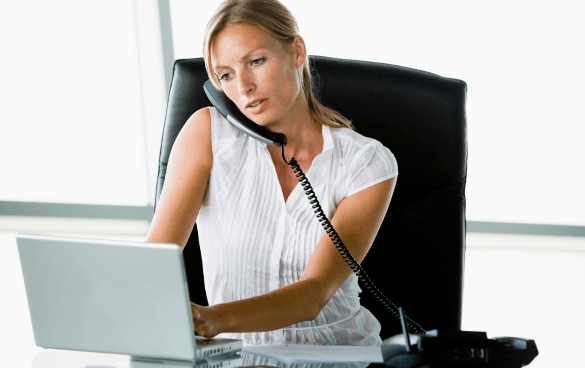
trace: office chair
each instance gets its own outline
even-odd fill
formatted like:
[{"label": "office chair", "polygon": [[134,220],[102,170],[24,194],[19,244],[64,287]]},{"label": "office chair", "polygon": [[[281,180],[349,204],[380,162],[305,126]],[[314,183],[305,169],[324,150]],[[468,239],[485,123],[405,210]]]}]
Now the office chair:
[{"label": "office chair", "polygon": [[[358,133],[378,140],[392,151],[398,161],[399,173],[397,183],[388,212],[372,247],[362,264],[363,268],[378,288],[397,306],[403,306],[408,316],[426,329],[461,329],[461,319],[466,225],[465,214],[465,191],[467,167],[466,115],[465,111],[466,85],[463,81],[445,78],[431,73],[387,64],[310,56],[318,99],[352,120]],[[177,60],[174,66],[161,145],[155,207],[164,184],[167,165],[172,145],[185,122],[198,109],[211,105],[202,88],[204,82],[208,79],[202,58]],[[205,293],[197,230],[195,225],[183,254],[185,262],[191,300],[197,304],[208,305]],[[401,333],[401,323],[384,309],[364,290],[361,295],[361,303],[377,317],[382,326],[382,339]]]}]

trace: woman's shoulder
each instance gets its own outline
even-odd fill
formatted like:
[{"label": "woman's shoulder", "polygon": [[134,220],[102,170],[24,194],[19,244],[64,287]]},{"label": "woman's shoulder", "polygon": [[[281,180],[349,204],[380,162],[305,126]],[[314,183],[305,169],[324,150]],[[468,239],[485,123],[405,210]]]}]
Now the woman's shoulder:
[{"label": "woman's shoulder", "polygon": [[173,144],[172,151],[179,151],[187,155],[191,155],[195,153],[200,154],[206,153],[207,151],[211,152],[211,118],[210,113],[207,108],[202,108],[191,115],[179,132]]},{"label": "woman's shoulder", "polygon": [[188,132],[192,133],[197,132],[202,133],[207,132],[211,133],[211,127],[212,117],[209,108],[201,108],[192,114],[185,123],[182,128],[180,132]]},{"label": "woman's shoulder", "polygon": [[391,151],[380,142],[374,138],[368,137],[348,128],[333,128],[331,133],[335,148],[334,156],[338,161],[338,165],[342,168],[344,175],[347,179],[343,187],[345,191],[345,196],[350,196],[368,187],[398,175],[398,165],[395,157]]},{"label": "woman's shoulder", "polygon": [[244,133],[239,129],[232,125],[214,106],[203,108],[209,111],[210,116],[211,120],[212,132],[212,137],[214,142],[221,140],[238,138]]},{"label": "woman's shoulder", "polygon": [[185,123],[181,129],[177,138],[183,138],[184,140],[188,140],[192,139],[197,140],[209,140],[211,133],[211,118],[210,111],[206,108],[202,108],[193,113]]},{"label": "woman's shoulder", "polygon": [[380,150],[384,151],[389,149],[376,139],[362,135],[356,131],[348,128],[343,127],[341,128],[330,128],[331,135],[333,142],[333,144],[342,156],[347,156],[345,155],[353,156],[361,152],[370,151],[376,151]]}]

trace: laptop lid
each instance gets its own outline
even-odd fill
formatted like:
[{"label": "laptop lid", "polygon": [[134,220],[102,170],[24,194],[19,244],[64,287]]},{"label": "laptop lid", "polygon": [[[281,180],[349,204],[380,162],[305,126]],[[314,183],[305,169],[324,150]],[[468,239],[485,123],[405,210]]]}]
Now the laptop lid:
[{"label": "laptop lid", "polygon": [[124,354],[159,359],[193,360],[197,358],[188,291],[181,250],[177,245],[17,234],[17,241],[36,345],[40,347],[62,349]]}]

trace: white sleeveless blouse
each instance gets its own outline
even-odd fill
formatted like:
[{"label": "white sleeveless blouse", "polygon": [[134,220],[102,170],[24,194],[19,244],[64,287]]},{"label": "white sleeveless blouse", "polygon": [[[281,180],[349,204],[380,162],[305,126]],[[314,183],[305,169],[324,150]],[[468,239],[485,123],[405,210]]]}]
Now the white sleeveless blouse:
[{"label": "white sleeveless blouse", "polygon": [[[265,144],[250,137],[231,125],[215,108],[210,107],[212,130],[212,143],[213,161],[209,182],[197,220],[207,297],[210,305],[240,300],[263,294],[295,282],[299,280],[313,251],[324,232],[301,186],[297,185],[285,202],[272,159]],[[326,215],[331,219],[342,199],[380,182],[390,179],[398,174],[396,161],[392,153],[379,142],[346,128],[329,128],[323,125],[322,132],[324,140],[323,151],[317,156],[306,174]],[[252,333],[225,333],[217,336],[242,339],[245,344],[279,344],[290,343],[344,345],[380,345],[380,323],[368,310],[360,306],[358,279],[353,273],[314,320],[295,324],[275,331]]]}]

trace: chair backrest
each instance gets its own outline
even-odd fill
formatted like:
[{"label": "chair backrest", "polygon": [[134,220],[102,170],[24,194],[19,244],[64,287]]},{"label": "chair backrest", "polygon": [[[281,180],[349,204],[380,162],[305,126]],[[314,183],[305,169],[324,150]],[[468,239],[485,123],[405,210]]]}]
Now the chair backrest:
[{"label": "chair backrest", "polygon": [[[465,217],[465,193],[467,162],[467,148],[465,104],[467,87],[463,81],[446,78],[427,72],[386,64],[313,56],[310,59],[320,100],[350,119],[359,133],[377,139],[394,153],[399,167],[399,176],[390,207],[373,246],[362,265],[376,286],[397,306],[404,306],[408,316],[427,330],[439,328],[460,329],[461,319],[466,224]],[[200,108],[211,105],[202,88],[207,78],[203,58],[175,61],[161,146],[156,197],[157,202],[162,189],[171,148],[179,131],[190,116]],[[184,252],[191,298],[196,303],[207,306],[196,225]],[[401,332],[400,323],[378,305],[365,291],[360,300],[382,323],[382,339]]]}]

